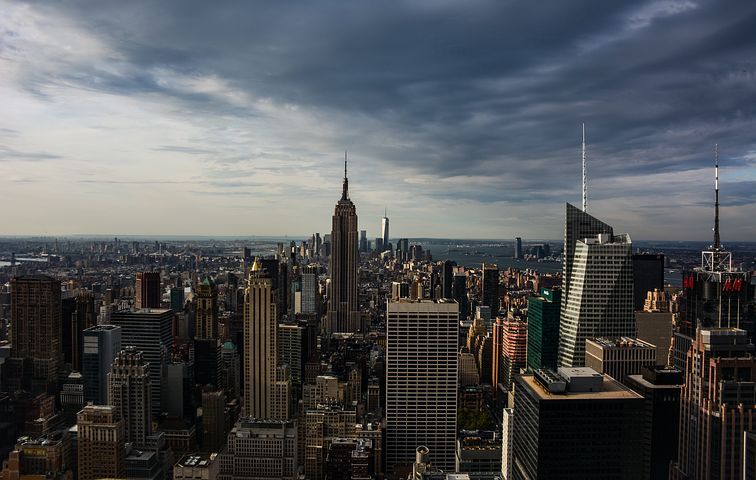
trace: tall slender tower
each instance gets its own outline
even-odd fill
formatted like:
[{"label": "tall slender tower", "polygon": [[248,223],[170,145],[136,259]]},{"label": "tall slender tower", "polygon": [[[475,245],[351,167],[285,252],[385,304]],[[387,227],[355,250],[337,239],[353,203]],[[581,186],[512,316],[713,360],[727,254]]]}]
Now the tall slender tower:
[{"label": "tall slender tower", "polygon": [[203,339],[214,339],[218,338],[218,291],[215,283],[210,277],[206,277],[197,288],[196,297],[195,334],[196,338]]},{"label": "tall slender tower", "polygon": [[274,391],[276,379],[277,355],[277,337],[276,306],[271,278],[263,269],[259,259],[255,259],[245,294],[244,315],[244,370],[245,374],[244,391],[244,416],[260,419],[274,419]]},{"label": "tall slender tower", "polygon": [[389,240],[389,220],[387,216],[386,210],[384,210],[384,216],[382,217],[381,228],[381,234],[383,241],[383,246],[384,250],[388,250]]},{"label": "tall slender tower", "polygon": [[342,195],[335,208],[335,212],[332,219],[332,232],[331,236],[332,250],[330,261],[330,272],[331,280],[326,329],[328,333],[354,333],[360,330],[360,315],[358,303],[357,277],[359,257],[358,248],[358,219],[355,206],[349,198],[348,191],[347,162],[345,153],[345,166]]}]

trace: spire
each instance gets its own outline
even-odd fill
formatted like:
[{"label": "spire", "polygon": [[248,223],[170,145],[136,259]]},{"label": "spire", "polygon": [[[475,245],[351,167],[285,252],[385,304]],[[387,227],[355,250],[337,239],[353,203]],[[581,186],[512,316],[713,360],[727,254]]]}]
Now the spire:
[{"label": "spire", "polygon": [[718,144],[715,144],[715,221],[713,231],[714,229],[714,241],[713,250],[719,250],[721,246],[719,226],[719,197],[718,174]]},{"label": "spire", "polygon": [[344,176],[343,187],[342,196],[341,200],[348,200],[348,187],[347,166],[347,153],[345,150],[344,171]]},{"label": "spire", "polygon": [[384,209],[384,218],[387,218],[387,210],[385,206]]},{"label": "spire", "polygon": [[262,265],[259,259],[259,257],[255,257],[251,271],[254,272],[261,272],[262,270]]},{"label": "spire", "polygon": [[582,211],[586,213],[587,207],[587,183],[586,160],[586,154],[585,131],[585,125],[583,122],[582,127]]}]

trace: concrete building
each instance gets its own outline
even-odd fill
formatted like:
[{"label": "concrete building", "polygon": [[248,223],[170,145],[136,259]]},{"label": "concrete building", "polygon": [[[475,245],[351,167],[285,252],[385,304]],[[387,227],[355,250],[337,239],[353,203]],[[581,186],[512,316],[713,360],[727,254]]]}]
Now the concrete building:
[{"label": "concrete building", "polygon": [[295,421],[260,421],[250,419],[239,421],[228,435],[227,448],[219,455],[220,465],[219,480],[253,479],[260,480],[294,480],[298,479],[297,464],[297,425]]},{"label": "concrete building", "polygon": [[605,373],[624,384],[627,376],[640,374],[643,368],[656,365],[656,346],[635,338],[622,337],[616,338],[587,338],[585,348],[585,365],[601,373]]},{"label": "concrete building", "polygon": [[515,319],[508,319],[504,322],[502,334],[502,363],[499,367],[503,370],[502,374],[503,384],[507,392],[511,390],[515,375],[519,374],[521,370],[525,368],[527,363],[527,333],[528,327],[527,322]]},{"label": "concrete building", "polygon": [[111,370],[108,376],[108,403],[114,407],[118,417],[124,421],[125,440],[137,446],[143,447],[146,443],[147,436],[151,435],[151,390],[150,365],[144,357],[142,352],[133,347],[129,346],[119,352],[114,359]]},{"label": "concrete building", "polygon": [[331,443],[336,439],[356,439],[356,411],[348,410],[339,404],[321,405],[314,409],[307,410],[305,414],[304,471],[305,477],[311,480],[323,480],[325,476],[326,459]]},{"label": "concrete building", "polygon": [[248,286],[245,293],[244,324],[244,416],[258,419],[274,419],[274,401],[277,361],[277,317],[274,293],[270,276],[263,270],[260,262],[256,259],[251,272]]},{"label": "concrete building", "polygon": [[326,332],[331,333],[353,333],[361,330],[361,323],[358,299],[358,289],[357,280],[359,259],[357,230],[358,222],[355,205],[349,198],[348,189],[348,181],[345,162],[345,173],[343,183],[342,197],[336,205],[334,214],[332,218],[332,231],[331,236],[332,252],[329,265],[330,285],[326,323]]},{"label": "concrete building", "polygon": [[73,480],[76,467],[73,463],[75,456],[72,450],[71,440],[67,431],[60,431],[33,439],[27,436],[19,438],[6,460],[2,462],[2,469],[0,473],[0,480]]},{"label": "concrete building", "polygon": [[633,270],[633,285],[634,311],[642,310],[647,297],[647,293],[656,290],[663,290],[664,286],[664,266],[665,258],[663,254],[632,254]]},{"label": "concrete building", "polygon": [[107,377],[116,354],[121,350],[121,327],[114,325],[96,325],[83,331],[82,373],[84,386],[84,401],[98,405],[107,404]]},{"label": "concrete building", "polygon": [[301,385],[303,381],[303,370],[307,352],[304,350],[307,346],[306,337],[306,328],[300,325],[291,323],[280,323],[278,327],[277,350],[278,348],[278,361],[280,365],[288,365],[290,371],[292,383],[295,386]]},{"label": "concrete building", "polygon": [[501,451],[502,455],[501,466],[501,476],[502,480],[513,480],[513,469],[514,461],[513,446],[514,424],[514,410],[511,408],[504,408],[502,416],[502,446]]},{"label": "concrete building", "polygon": [[468,432],[462,431],[457,440],[455,463],[455,473],[488,473],[493,476],[501,472],[502,466],[502,441],[495,432],[488,431]]},{"label": "concrete building", "polygon": [[[498,266],[494,264],[482,264],[482,284],[481,301],[482,305],[490,307],[491,315],[489,318],[489,323],[491,317],[498,316],[500,306],[499,273]],[[434,450],[434,456],[438,455]]]},{"label": "concrete building", "polygon": [[169,350],[173,344],[172,326],[173,312],[168,309],[147,308],[134,311],[123,311],[113,312],[111,316],[111,324],[121,326],[121,343],[123,347],[134,346],[136,350],[141,351],[146,362],[150,364],[151,411],[153,416],[159,416],[162,411],[162,392],[161,388],[164,366],[169,356]]},{"label": "concrete building", "polygon": [[222,390],[202,391],[202,425],[203,429],[202,444],[202,450],[205,452],[220,452],[225,444],[226,440],[226,396]]},{"label": "concrete building", "polygon": [[585,365],[585,342],[586,338],[605,337],[636,337],[636,330],[633,309],[633,282],[631,249],[632,245],[629,235],[598,234],[598,236],[578,239],[575,244],[571,266],[569,290],[564,289],[560,324],[559,366],[578,367]]},{"label": "concrete building", "polygon": [[118,413],[115,407],[88,405],[78,414],[77,422],[78,480],[94,480],[104,478],[125,478],[125,441],[124,422],[118,418]]},{"label": "concrete building", "polygon": [[514,462],[514,478],[544,479],[548,478],[571,479],[636,479],[640,477],[642,461],[641,439],[642,431],[638,426],[642,421],[643,398],[610,377],[586,368],[559,368],[559,374],[546,370],[540,370],[531,375],[523,375],[517,378],[515,386],[513,446]]},{"label": "concrete building", "polygon": [[457,363],[458,305],[455,301],[420,301],[401,300],[387,302],[386,392],[386,459],[387,471],[399,466],[410,466],[414,458],[413,453],[418,445],[425,445],[434,450],[435,463],[447,471],[454,469],[457,413],[456,407],[458,367]]},{"label": "concrete building", "polygon": [[670,311],[670,306],[667,294],[662,289],[648,292],[642,311],[636,311],[635,315],[638,338],[657,346],[656,365],[667,365],[670,354],[670,350],[673,334],[673,326],[675,314]]}]

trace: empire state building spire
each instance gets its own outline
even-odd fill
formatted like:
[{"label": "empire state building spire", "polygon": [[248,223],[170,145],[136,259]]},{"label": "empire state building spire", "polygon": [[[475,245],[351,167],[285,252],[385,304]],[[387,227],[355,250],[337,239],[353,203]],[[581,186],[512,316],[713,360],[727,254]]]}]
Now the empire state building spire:
[{"label": "empire state building spire", "polygon": [[355,206],[349,198],[348,189],[347,164],[347,155],[345,151],[344,176],[342,194],[341,199],[337,202],[332,219],[332,226],[331,239],[332,250],[329,263],[330,287],[326,327],[327,333],[355,333],[362,329],[358,300],[357,284],[359,259],[358,246],[358,220]]},{"label": "empire state building spire", "polygon": [[344,171],[343,190],[341,199],[342,201],[349,200],[348,193],[348,187],[347,166],[347,153],[345,150]]}]

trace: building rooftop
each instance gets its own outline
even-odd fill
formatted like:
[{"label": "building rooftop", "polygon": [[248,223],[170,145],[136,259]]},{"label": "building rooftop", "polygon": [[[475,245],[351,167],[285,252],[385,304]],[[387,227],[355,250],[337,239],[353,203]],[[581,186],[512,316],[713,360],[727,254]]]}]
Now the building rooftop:
[{"label": "building rooftop", "polygon": [[185,454],[176,464],[177,467],[206,467],[210,465],[215,459],[217,457],[217,453],[192,453],[190,454]]},{"label": "building rooftop", "polygon": [[656,349],[656,346],[637,338],[625,337],[616,337],[612,338],[606,337],[601,337],[597,338],[591,338],[586,341],[591,342],[603,348],[639,349]]},{"label": "building rooftop", "polygon": [[[600,391],[586,392],[573,392],[567,391],[563,393],[554,393],[550,392],[536,380],[533,375],[521,375],[521,382],[532,391],[539,399],[547,401],[584,400],[599,400],[604,399],[608,400],[612,399],[617,400],[625,399],[642,398],[641,396],[631,390],[607,375],[602,375],[603,383]],[[587,370],[596,374],[592,369],[579,369],[568,369],[576,371]]]}]

